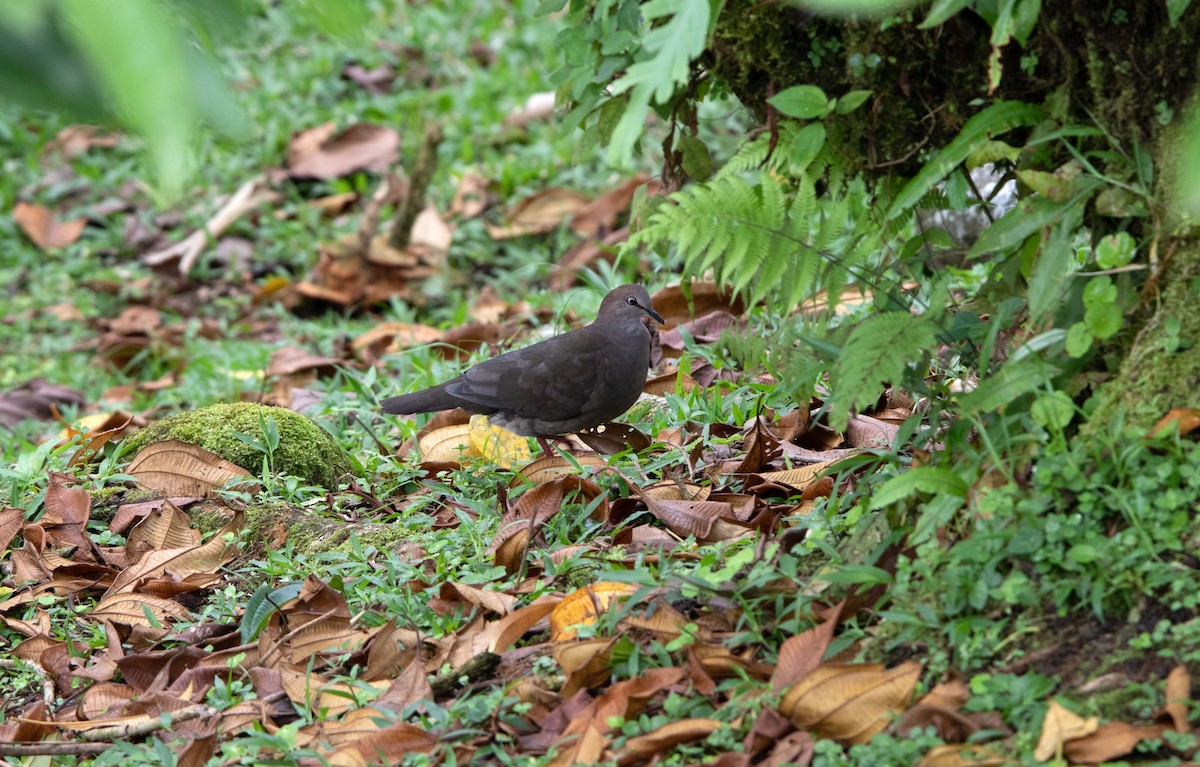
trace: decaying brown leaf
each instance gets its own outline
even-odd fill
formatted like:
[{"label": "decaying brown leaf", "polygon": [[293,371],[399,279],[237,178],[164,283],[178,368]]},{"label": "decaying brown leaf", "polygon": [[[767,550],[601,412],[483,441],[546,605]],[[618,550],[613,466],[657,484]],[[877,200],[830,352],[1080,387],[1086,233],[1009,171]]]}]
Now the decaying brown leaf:
[{"label": "decaying brown leaf", "polygon": [[232,481],[250,476],[250,472],[197,446],[176,440],[168,440],[148,445],[140,451],[130,464],[127,473],[136,478],[141,486],[168,495],[214,497],[217,490],[222,489]]},{"label": "decaying brown leaf", "polygon": [[616,582],[598,582],[579,589],[565,597],[555,608],[550,617],[550,631],[553,642],[574,639],[577,633],[574,626],[594,624],[601,613],[605,612],[616,599],[632,596],[639,588],[631,584]]},{"label": "decaying brown leaf", "polygon": [[400,142],[399,135],[393,128],[365,123],[356,124],[337,132],[332,122],[302,132],[293,137],[288,149],[287,163],[288,175],[294,179],[334,179],[362,170],[384,172],[397,161]]},{"label": "decaying brown leaf", "polygon": [[1051,699],[1043,722],[1041,735],[1034,753],[1035,758],[1041,761],[1046,761],[1058,754],[1062,753],[1063,746],[1068,741],[1095,733],[1099,727],[1098,717],[1083,718]]},{"label": "decaying brown leaf", "polygon": [[86,218],[79,218],[68,221],[60,221],[51,210],[41,205],[19,201],[13,209],[12,216],[24,234],[40,249],[44,251],[62,248],[75,242],[81,236],[86,225]]},{"label": "decaying brown leaf", "polygon": [[790,718],[797,728],[810,730],[813,734],[847,743],[864,743],[887,726],[892,716],[904,709],[911,695],[922,668],[920,664],[910,661],[891,669],[872,664],[822,665],[807,675],[785,694],[779,705],[779,712]]},{"label": "decaying brown leaf", "polygon": [[591,201],[587,196],[559,187],[548,187],[521,200],[505,215],[505,225],[486,224],[485,228],[492,239],[509,239],[522,236],[547,233],[556,229],[563,223],[569,220]]},{"label": "decaying brown leaf", "polygon": [[55,418],[57,409],[61,406],[83,406],[87,400],[83,393],[70,388],[49,383],[41,378],[37,378],[0,393],[0,424],[7,426],[14,426],[24,419],[51,420]]}]

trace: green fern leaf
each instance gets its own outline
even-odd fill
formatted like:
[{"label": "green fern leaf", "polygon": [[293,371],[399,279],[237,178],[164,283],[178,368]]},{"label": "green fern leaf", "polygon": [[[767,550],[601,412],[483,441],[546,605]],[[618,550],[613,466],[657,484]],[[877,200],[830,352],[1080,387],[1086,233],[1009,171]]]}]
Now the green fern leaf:
[{"label": "green fern leaf", "polygon": [[927,319],[904,312],[888,312],[869,316],[852,330],[841,352],[832,381],[831,423],[836,430],[845,429],[850,411],[873,401],[878,397],[884,383],[900,383],[909,364],[932,352],[936,345],[936,326]]}]

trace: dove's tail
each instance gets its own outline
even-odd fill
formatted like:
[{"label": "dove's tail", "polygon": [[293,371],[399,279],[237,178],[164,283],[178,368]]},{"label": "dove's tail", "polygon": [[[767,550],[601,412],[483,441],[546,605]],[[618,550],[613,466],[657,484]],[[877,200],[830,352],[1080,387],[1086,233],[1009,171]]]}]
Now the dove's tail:
[{"label": "dove's tail", "polygon": [[381,408],[384,413],[397,414],[411,414],[433,412],[452,409],[467,404],[462,400],[450,394],[445,391],[446,384],[437,386],[413,393],[386,398],[381,403]]}]

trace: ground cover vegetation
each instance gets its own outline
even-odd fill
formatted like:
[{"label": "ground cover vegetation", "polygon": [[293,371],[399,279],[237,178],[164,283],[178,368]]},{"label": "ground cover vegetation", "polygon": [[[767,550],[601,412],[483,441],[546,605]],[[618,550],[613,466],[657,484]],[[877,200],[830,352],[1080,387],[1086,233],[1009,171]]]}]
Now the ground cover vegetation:
[{"label": "ground cover vegetation", "polygon": [[[1190,686],[1200,635],[1194,512],[1200,507],[1198,253],[1193,227],[1200,150],[1191,114],[1200,14],[1188,1],[863,3],[849,8],[697,0],[401,3],[63,0],[0,9],[0,239],[0,566],[0,760],[25,764],[521,764],[912,765],[1187,763],[1197,746]],[[646,394],[620,423],[555,444],[552,455],[462,412],[402,419],[378,413],[378,399],[439,383],[479,359],[591,320],[606,289],[641,281],[667,323],[656,335]]]}]

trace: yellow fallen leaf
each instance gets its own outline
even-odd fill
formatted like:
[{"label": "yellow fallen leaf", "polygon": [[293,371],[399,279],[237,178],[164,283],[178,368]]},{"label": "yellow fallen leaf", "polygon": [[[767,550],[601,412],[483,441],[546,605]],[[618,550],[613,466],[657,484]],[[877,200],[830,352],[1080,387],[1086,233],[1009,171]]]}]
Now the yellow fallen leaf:
[{"label": "yellow fallen leaf", "polygon": [[491,425],[485,415],[472,415],[469,425],[469,437],[472,448],[481,456],[505,469],[510,469],[529,462],[532,456],[528,441],[525,437],[521,437],[498,426]]},{"label": "yellow fallen leaf", "polygon": [[1046,761],[1060,753],[1063,745],[1066,741],[1092,734],[1099,728],[1099,721],[1097,717],[1083,718],[1062,706],[1055,700],[1051,698],[1043,723],[1042,732],[1033,756],[1040,761]]}]

